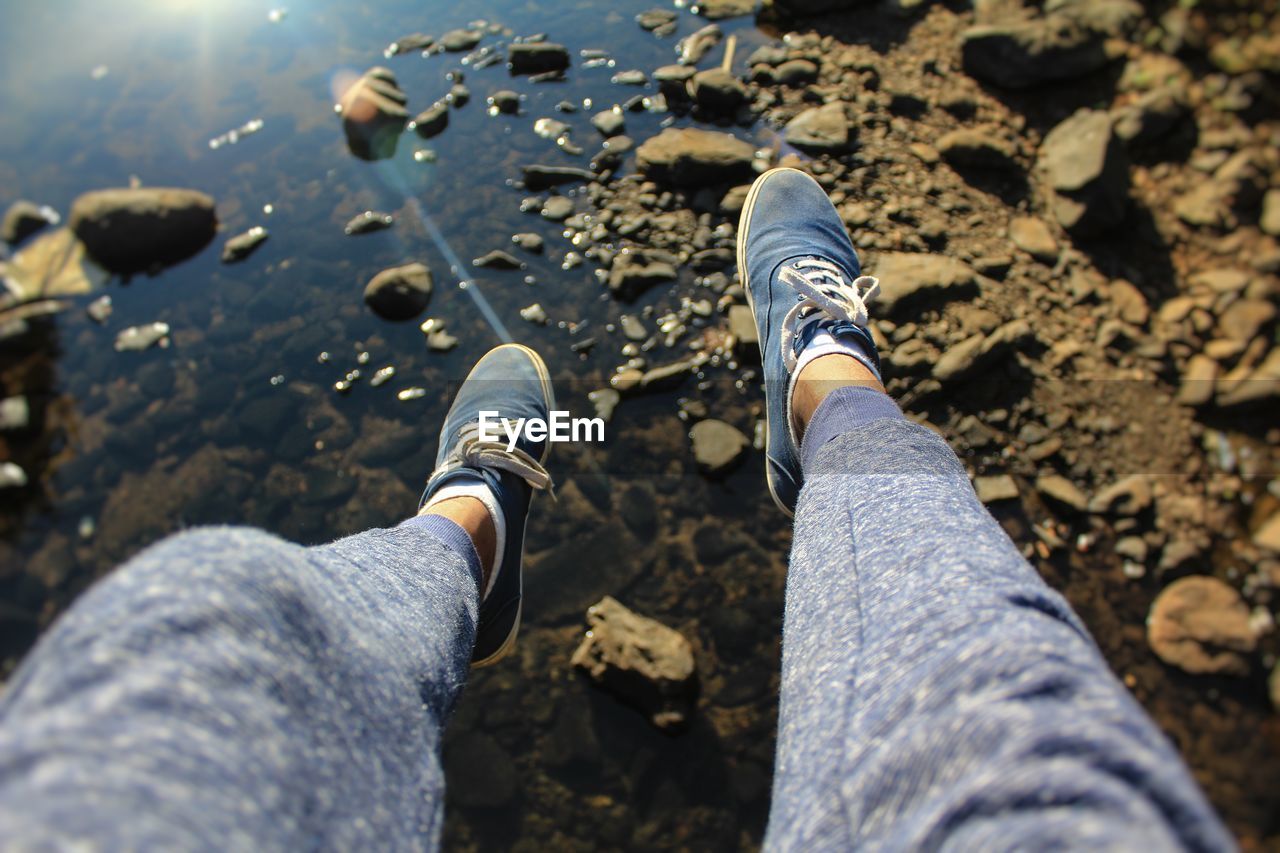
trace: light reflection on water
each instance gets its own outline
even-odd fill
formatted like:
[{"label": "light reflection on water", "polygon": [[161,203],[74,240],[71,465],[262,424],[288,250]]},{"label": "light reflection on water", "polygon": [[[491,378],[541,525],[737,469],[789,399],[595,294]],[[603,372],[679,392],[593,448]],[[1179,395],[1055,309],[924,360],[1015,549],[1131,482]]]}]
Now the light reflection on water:
[{"label": "light reflection on water", "polygon": [[[676,307],[679,294],[655,292],[625,309],[604,298],[591,264],[562,269],[569,247],[558,227],[518,208],[524,193],[507,185],[530,162],[584,166],[600,144],[590,115],[637,92],[608,82],[616,71],[671,63],[676,38],[655,39],[632,20],[653,3],[505,4],[294,2],[275,24],[265,3],[119,0],[110,4],[68,0],[15,7],[0,32],[4,109],[0,111],[0,203],[26,197],[64,213],[83,190],[129,184],[192,186],[215,196],[224,232],[202,255],[162,274],[108,285],[116,310],[104,327],[84,316],[82,300],[45,329],[16,389],[41,399],[49,436],[39,448],[49,487],[22,506],[8,505],[5,600],[27,614],[1,631],[10,665],[42,625],[88,583],[151,539],[189,523],[250,523],[308,543],[388,522],[409,511],[428,469],[450,382],[462,378],[477,356],[507,335],[544,353],[571,409],[590,411],[585,398],[622,359],[604,325],[641,306]],[[597,839],[621,827],[729,846],[759,836],[761,784],[734,800],[724,775],[768,779],[781,567],[788,533],[764,498],[757,458],[722,485],[694,477],[673,393],[623,403],[603,453],[574,455],[558,463],[586,505],[536,508],[529,549],[553,555],[534,567],[524,659],[474,680],[450,732],[451,743],[468,732],[495,738],[520,772],[524,794],[497,819],[461,807],[450,816],[450,843],[507,844],[523,835],[547,841],[537,812],[559,814],[558,829]],[[575,54],[568,82],[534,85],[497,67],[465,71],[472,102],[451,114],[447,132],[426,142],[406,133],[393,160],[369,165],[348,155],[332,105],[334,82],[379,63],[394,69],[415,113],[446,94],[461,55],[382,57],[386,44],[411,32],[442,33],[478,18],[493,20],[520,34],[545,32]],[[703,675],[711,702],[755,709],[734,726],[703,722],[674,742],[564,673],[584,605],[606,591],[704,639]],[[436,273],[436,292],[426,316],[441,317],[462,343],[450,353],[427,353],[416,323],[387,324],[364,309],[360,291],[373,272],[412,260],[427,261]],[[730,601],[750,607],[761,630],[752,654],[729,663],[714,656],[703,616]],[[468,269],[461,262],[502,247],[519,231],[537,231],[548,239],[545,256],[524,256],[525,272]],[[154,320],[172,326],[174,347],[142,353],[112,353],[116,330]],[[713,508],[719,525],[752,531],[725,555],[694,550],[688,538]],[[255,225],[269,228],[271,238],[244,264],[218,264],[221,242]],[[368,351],[368,370],[394,364],[397,376],[378,389],[359,382],[346,397],[330,389]],[[356,238],[341,233],[346,220],[367,208],[395,214],[395,227]],[[488,115],[483,99],[503,87],[526,95],[520,115]],[[742,397],[725,382],[714,413],[751,430]],[[578,158],[532,129],[543,116],[568,123]],[[571,353],[568,325],[584,323],[601,343],[586,357]],[[656,131],[663,116],[627,113],[627,132],[639,141]],[[739,58],[765,38],[746,20],[721,24],[740,31]],[[564,760],[564,738],[601,741],[594,754]],[[520,320],[518,309],[539,301],[553,322],[542,328]],[[208,143],[257,118],[262,129],[216,149]],[[579,49],[606,50],[616,64],[584,69]],[[493,318],[455,286],[464,277],[475,280]],[[594,108],[560,114],[555,104],[588,100]],[[426,386],[424,398],[401,403],[396,392]],[[358,487],[333,480],[336,470],[358,472]],[[704,23],[683,13],[679,36]],[[183,478],[210,493],[183,493]],[[336,494],[334,506],[308,497]],[[602,791],[615,805],[600,812]],[[574,559],[554,559],[563,544]],[[430,148],[434,164],[414,157]]]}]

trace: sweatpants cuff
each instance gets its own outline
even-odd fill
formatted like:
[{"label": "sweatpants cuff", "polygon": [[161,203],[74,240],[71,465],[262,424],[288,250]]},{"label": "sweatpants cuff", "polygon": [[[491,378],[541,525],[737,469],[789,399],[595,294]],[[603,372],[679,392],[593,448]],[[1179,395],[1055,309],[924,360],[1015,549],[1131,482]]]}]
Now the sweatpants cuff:
[{"label": "sweatpants cuff", "polygon": [[471,538],[462,527],[450,519],[434,514],[416,516],[401,523],[398,527],[427,533],[449,549],[462,556],[480,588],[483,583],[483,573],[479,555]]},{"label": "sweatpants cuff", "polygon": [[801,446],[801,458],[802,470],[808,475],[818,453],[827,442],[868,422],[883,419],[906,419],[899,407],[887,394],[871,387],[854,385],[838,388],[823,399],[806,427]]}]

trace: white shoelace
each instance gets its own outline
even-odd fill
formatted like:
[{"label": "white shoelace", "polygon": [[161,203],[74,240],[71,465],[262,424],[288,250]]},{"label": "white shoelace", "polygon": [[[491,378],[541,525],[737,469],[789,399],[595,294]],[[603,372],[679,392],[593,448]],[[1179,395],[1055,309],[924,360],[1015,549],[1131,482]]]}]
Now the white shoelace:
[{"label": "white shoelace", "polygon": [[850,284],[844,273],[836,264],[816,258],[805,258],[782,268],[779,278],[803,297],[785,316],[781,332],[781,342],[785,367],[789,373],[794,370],[798,357],[794,349],[794,342],[810,324],[823,320],[846,321],[865,329],[869,321],[867,306],[880,292],[878,278],[862,275]]},{"label": "white shoelace", "polygon": [[539,461],[518,447],[510,450],[501,441],[481,441],[479,423],[470,423],[463,427],[458,440],[442,467],[446,470],[461,466],[505,471],[522,479],[533,489],[546,491],[554,498],[554,485],[549,474]]}]

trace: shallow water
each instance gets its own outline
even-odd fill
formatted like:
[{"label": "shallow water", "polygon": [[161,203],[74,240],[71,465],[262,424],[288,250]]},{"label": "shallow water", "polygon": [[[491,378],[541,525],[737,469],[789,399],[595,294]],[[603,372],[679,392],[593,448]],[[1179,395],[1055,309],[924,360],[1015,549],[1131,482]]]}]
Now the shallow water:
[{"label": "shallow water", "polygon": [[[452,388],[478,356],[503,338],[456,281],[472,278],[510,336],[547,356],[563,407],[588,415],[587,392],[601,386],[619,362],[620,336],[603,331],[625,309],[606,296],[590,265],[560,269],[568,246],[557,225],[520,210],[519,166],[535,162],[584,166],[598,145],[592,112],[642,91],[609,83],[611,74],[670,63],[676,39],[706,23],[684,11],[676,38],[655,38],[633,22],[652,3],[384,3],[353,10],[334,2],[297,2],[275,23],[265,3],[123,0],[106,12],[88,1],[27,4],[10,12],[0,37],[4,100],[0,118],[0,203],[26,197],[65,213],[81,191],[129,184],[189,186],[214,195],[223,229],[213,247],[158,276],[108,283],[115,313],[101,327],[85,315],[86,296],[3,354],[5,394],[28,394],[40,429],[8,440],[33,482],[23,493],[3,495],[0,639],[8,672],[46,623],[95,578],[163,533],[202,523],[249,523],[308,544],[395,521],[411,511],[434,454],[434,436]],[[526,631],[517,658],[474,678],[450,730],[445,754],[452,787],[446,839],[451,846],[753,846],[760,840],[772,757],[778,630],[788,525],[766,500],[758,453],[723,483],[697,477],[676,401],[681,396],[706,399],[713,414],[751,434],[760,392],[735,387],[733,371],[709,367],[701,384],[622,403],[603,446],[571,450],[551,462],[565,498],[536,506],[530,533]],[[585,608],[606,593],[685,632],[698,648],[704,701],[691,732],[672,739],[581,681],[568,667]],[[368,164],[349,155],[332,105],[344,82],[377,63],[393,68],[414,114],[448,92],[447,72],[463,68],[472,97],[441,136],[424,141],[406,132],[394,160]],[[567,82],[533,84],[496,66],[464,70],[460,54],[382,57],[388,43],[412,32],[442,33],[482,17],[522,36],[543,31],[575,54]],[[380,268],[413,260],[429,263],[437,280],[428,316],[443,318],[461,344],[449,353],[428,352],[416,323],[390,324],[362,305],[363,284]],[[172,347],[137,353],[113,352],[116,331],[154,320],[172,326]],[[463,263],[496,247],[513,251],[528,269],[452,271],[431,226]],[[219,264],[221,242],[255,225],[269,228],[270,239],[243,264]],[[566,122],[586,155],[571,157],[532,129],[542,116]],[[346,220],[367,208],[395,214],[393,229],[344,237]],[[520,116],[489,116],[483,99],[501,87],[526,95]],[[626,308],[674,308],[696,285],[683,280]],[[720,24],[739,36],[738,63],[766,37],[746,18]],[[466,771],[482,755],[514,792],[494,804],[487,779]],[[643,141],[670,116],[627,112],[628,135]],[[509,242],[521,230],[546,236],[546,256],[526,256]],[[552,320],[545,328],[524,322],[517,311],[537,300]],[[233,144],[208,144],[256,118],[263,128]],[[607,50],[614,65],[584,69],[580,49]],[[365,377],[345,396],[331,386],[356,366]],[[396,366],[396,378],[375,389],[366,379],[385,364]],[[415,385],[428,389],[424,398],[401,403],[396,392]],[[590,335],[600,344],[581,355],[569,345]],[[593,104],[565,115],[555,103]],[[434,164],[414,159],[422,148],[436,152]],[[650,360],[676,360],[679,348]]]}]

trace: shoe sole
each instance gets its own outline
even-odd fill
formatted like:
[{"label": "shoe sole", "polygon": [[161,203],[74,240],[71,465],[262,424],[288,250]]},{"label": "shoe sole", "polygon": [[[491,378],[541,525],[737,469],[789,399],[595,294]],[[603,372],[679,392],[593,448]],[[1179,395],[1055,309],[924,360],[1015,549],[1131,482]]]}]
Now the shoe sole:
[{"label": "shoe sole", "polygon": [[[491,655],[479,661],[472,661],[470,669],[480,669],[498,663],[512,652],[516,644],[522,619],[523,595],[523,568],[521,564],[520,577],[520,596],[516,616],[511,630],[501,646]],[[526,353],[534,364],[542,384],[544,396],[549,411],[555,407],[555,400],[548,369],[540,355],[526,346],[512,343],[501,345],[493,349],[514,348]],[[544,465],[550,453],[550,441],[547,441],[539,462]],[[527,531],[527,523],[523,529],[520,553],[523,560],[525,538]],[[530,508],[534,497],[530,497]]]},{"label": "shoe sole", "polygon": [[[748,305],[758,330],[759,326],[745,262],[745,251],[752,212],[759,192],[769,176],[776,173],[793,172],[810,177],[805,173],[789,166],[768,171],[754,182],[744,203],[739,223],[736,256],[740,279],[747,296]],[[766,457],[766,483],[771,497],[778,508],[789,518],[794,518],[794,512],[778,497],[771,468]],[[769,419],[766,417],[766,455],[769,444]]]}]

